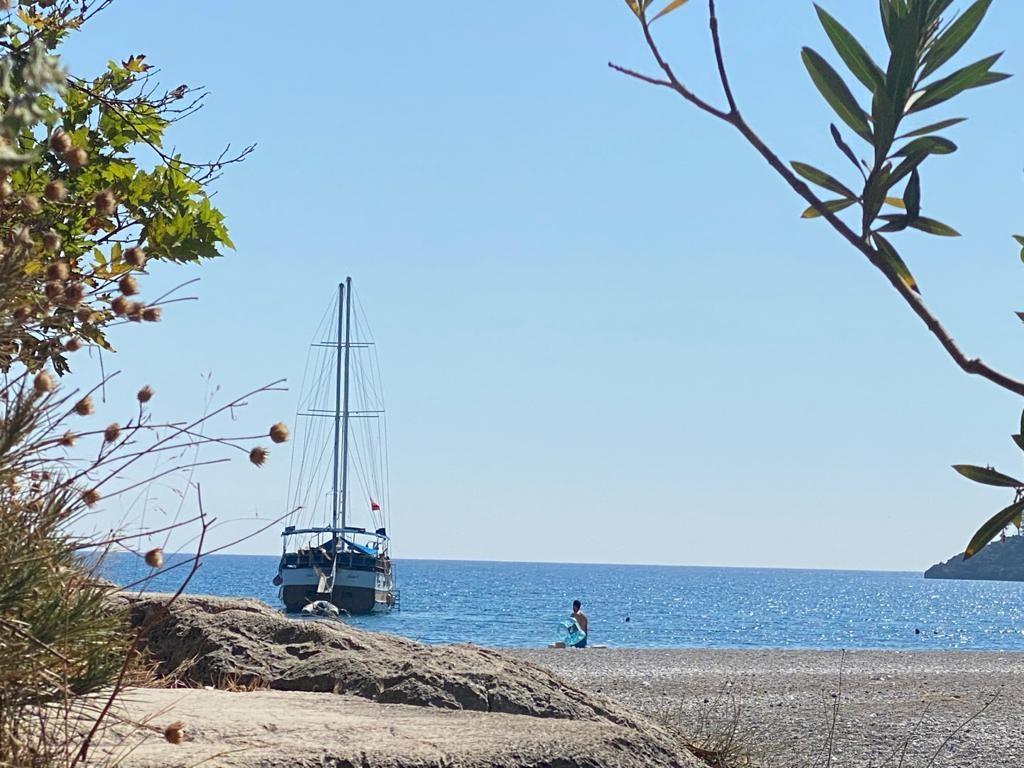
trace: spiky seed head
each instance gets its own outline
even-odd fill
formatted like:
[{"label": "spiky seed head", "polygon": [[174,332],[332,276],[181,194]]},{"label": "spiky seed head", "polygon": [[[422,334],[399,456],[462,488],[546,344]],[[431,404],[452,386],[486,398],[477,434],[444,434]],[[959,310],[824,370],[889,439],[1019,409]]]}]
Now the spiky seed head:
[{"label": "spiky seed head", "polygon": [[249,453],[249,459],[252,464],[258,467],[262,467],[265,463],[269,452],[263,447],[258,446],[251,449]]},{"label": "spiky seed head", "polygon": [[140,403],[148,403],[151,399],[154,393],[152,388],[148,385],[144,385],[137,393],[137,398]]},{"label": "spiky seed head", "polygon": [[55,252],[60,248],[61,242],[60,236],[52,230],[49,230],[43,234],[42,241],[44,248],[48,251]]},{"label": "spiky seed head", "polygon": [[272,441],[279,444],[287,441],[289,437],[289,428],[282,422],[278,422],[271,427],[269,431],[269,435]]},{"label": "spiky seed head", "polygon": [[128,312],[131,302],[123,296],[116,296],[111,302],[111,308],[115,315],[119,316],[123,316]]},{"label": "spiky seed head", "polygon": [[77,438],[76,434],[70,431],[66,431],[60,439],[59,444],[63,447],[69,448],[74,446]]},{"label": "spiky seed head", "polygon": [[180,721],[175,721],[166,727],[164,731],[164,737],[167,742],[177,745],[181,743],[184,739],[184,724]]},{"label": "spiky seed head", "polygon": [[55,302],[63,293],[63,286],[60,282],[50,281],[44,285],[44,292],[47,298]]},{"label": "spiky seed head", "polygon": [[58,129],[51,134],[50,145],[54,151],[60,154],[66,154],[72,147],[72,141],[69,135],[62,130]]},{"label": "spiky seed head", "polygon": [[150,322],[160,322],[162,311],[160,307],[146,307],[142,313],[143,320]]},{"label": "spiky seed head", "polygon": [[121,278],[118,284],[122,294],[126,296],[132,296],[138,294],[139,290],[137,280],[131,275],[126,275]]},{"label": "spiky seed head", "polygon": [[13,313],[13,317],[17,322],[22,323],[26,322],[31,316],[32,312],[30,307],[22,305],[16,308]]},{"label": "spiky seed head", "polygon": [[5,181],[0,182],[0,200],[7,200],[12,196],[14,192],[13,188],[9,182]]},{"label": "spiky seed head", "polygon": [[97,212],[102,215],[111,215],[116,211],[117,201],[112,191],[108,190],[104,190],[96,194],[93,199],[93,203]]},{"label": "spiky seed head", "polygon": [[42,394],[51,392],[54,388],[54,382],[51,376],[45,369],[37,373],[33,381],[33,387],[36,393]]},{"label": "spiky seed head", "polygon": [[72,307],[78,306],[84,298],[85,294],[84,284],[76,282],[67,284],[64,289],[64,303]]},{"label": "spiky seed head", "polygon": [[65,344],[65,349],[69,352],[76,352],[81,348],[82,344],[80,340],[76,337],[71,337]]},{"label": "spiky seed head", "polygon": [[22,207],[25,212],[31,214],[37,214],[42,210],[42,206],[38,198],[34,195],[26,195],[22,200]]},{"label": "spiky seed head", "polygon": [[129,304],[127,315],[128,319],[134,322],[141,322],[143,318],[144,305],[140,302],[134,301]]},{"label": "spiky seed head", "polygon": [[32,230],[29,226],[24,225],[17,228],[14,234],[16,241],[26,246],[30,247],[34,245]]},{"label": "spiky seed head", "polygon": [[157,547],[146,552],[144,557],[146,564],[153,568],[159,568],[163,566],[164,561],[163,552],[161,547]]},{"label": "spiky seed head", "polygon": [[115,442],[121,434],[121,427],[117,422],[113,422],[106,427],[103,434],[105,442],[110,443]]},{"label": "spiky seed head", "polygon": [[87,165],[89,161],[88,154],[85,149],[78,147],[72,147],[63,154],[64,159],[71,168],[81,168]]},{"label": "spiky seed head", "polygon": [[93,402],[90,395],[87,395],[77,402],[74,407],[74,412],[81,416],[86,416],[91,415],[94,411]]},{"label": "spiky seed head", "polygon": [[88,507],[92,507],[96,505],[101,498],[99,492],[95,489],[90,489],[83,492],[81,497],[84,504]]},{"label": "spiky seed head", "polygon": [[61,180],[51,180],[44,188],[44,197],[49,201],[54,202],[58,202],[62,201],[66,198],[67,192],[65,185]]},{"label": "spiky seed head", "polygon": [[134,246],[124,251],[123,258],[126,263],[135,268],[140,268],[144,266],[146,261],[146,255],[142,248]]},{"label": "spiky seed head", "polygon": [[59,281],[68,279],[70,272],[68,265],[64,261],[59,261],[48,265],[46,273],[49,280]]},{"label": "spiky seed head", "polygon": [[91,323],[94,319],[94,312],[92,308],[88,306],[80,307],[76,312],[76,318],[82,323]]}]

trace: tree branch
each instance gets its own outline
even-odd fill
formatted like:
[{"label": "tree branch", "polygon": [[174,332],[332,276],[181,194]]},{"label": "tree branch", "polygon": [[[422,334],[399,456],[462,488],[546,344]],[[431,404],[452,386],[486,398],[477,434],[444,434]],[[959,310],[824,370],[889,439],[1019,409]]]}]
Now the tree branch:
[{"label": "tree branch", "polygon": [[[723,90],[730,107],[730,112],[725,112],[710,105],[688,90],[676,77],[671,67],[662,55],[652,34],[647,20],[641,16],[640,22],[646,43],[653,57],[668,79],[666,84],[686,100],[705,112],[734,127],[791,188],[825,219],[836,232],[868,259],[871,264],[882,273],[958,366],[966,373],[979,376],[1010,392],[1024,396],[1024,382],[1002,373],[977,358],[966,355],[940,321],[929,309],[919,294],[907,285],[877,250],[866,240],[855,232],[841,219],[765,144],[739,113],[726,72],[715,10],[715,0],[709,0],[710,28],[718,70]],[[610,63],[611,68],[635,78],[658,85],[666,85],[665,81],[655,80]]]}]

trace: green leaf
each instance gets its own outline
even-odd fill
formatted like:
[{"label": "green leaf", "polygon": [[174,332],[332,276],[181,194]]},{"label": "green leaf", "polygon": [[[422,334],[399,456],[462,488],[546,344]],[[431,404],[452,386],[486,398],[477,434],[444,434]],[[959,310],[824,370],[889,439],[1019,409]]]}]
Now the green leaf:
[{"label": "green leaf", "polygon": [[804,47],[801,54],[804,63],[815,85],[826,101],[843,121],[859,135],[867,141],[871,142],[871,131],[866,112],[861,108],[844,82],[831,66],[818,54],[810,48]]},{"label": "green leaf", "polygon": [[672,0],[657,14],[652,18],[650,24],[662,17],[676,10],[687,2],[689,0]]},{"label": "green leaf", "polygon": [[917,219],[920,214],[920,200],[921,196],[919,171],[915,167],[911,174],[904,193],[904,200],[908,216],[912,219]]},{"label": "green leaf", "polygon": [[815,3],[815,8],[820,21],[827,35],[843,61],[858,80],[873,92],[884,85],[884,74],[880,68],[856,39],[834,18]]},{"label": "green leaf", "polygon": [[1011,436],[1015,444],[1024,452],[1024,437],[1020,434],[1013,434]]},{"label": "green leaf", "polygon": [[1024,236],[1020,235],[1013,235],[1013,239],[1020,245],[1024,248]]},{"label": "green leaf", "polygon": [[1020,311],[1016,312],[1015,313],[1022,322],[1024,322],[1024,312],[1018,312]]},{"label": "green leaf", "polygon": [[839,181],[827,173],[807,164],[795,161],[790,163],[795,172],[807,180],[817,185],[848,198],[855,198],[858,196]]},{"label": "green leaf", "polygon": [[977,554],[1024,510],[1024,501],[1017,501],[1003,509],[983,524],[974,535],[964,552],[964,561]]},{"label": "green leaf", "polygon": [[909,132],[897,137],[899,139],[911,138],[932,133],[965,121],[967,118],[952,118],[946,120],[940,121]]},{"label": "green leaf", "polygon": [[990,73],[991,66],[1003,55],[999,53],[985,58],[963,68],[927,86],[922,94],[908,110],[908,114],[924,110],[946,101],[952,98],[965,90],[983,86],[1009,77],[1000,73]]},{"label": "green leaf", "polygon": [[[830,211],[834,213],[845,209],[855,204],[857,201],[853,199],[841,199],[837,200],[824,201],[824,206]],[[808,219],[816,218],[822,215],[812,205],[803,211],[801,218]]]},{"label": "green leaf", "polygon": [[939,136],[922,136],[909,142],[896,152],[894,156],[898,157],[911,155],[920,152],[939,155],[952,153],[957,150],[957,146],[954,142]]},{"label": "green leaf", "polygon": [[854,152],[844,140],[838,129],[834,123],[830,123],[830,131],[835,144],[854,165],[863,173],[859,162]]},{"label": "green leaf", "polygon": [[912,172],[927,156],[927,153],[914,153],[909,155],[897,165],[890,175],[887,181],[890,188]]},{"label": "green leaf", "polygon": [[991,5],[991,0],[977,0],[950,25],[943,34],[938,37],[929,49],[924,58],[924,65],[921,76],[926,77],[939,68],[957,53],[974,33]]},{"label": "green leaf", "polygon": [[959,237],[960,233],[948,225],[934,219],[926,217],[918,217],[910,222],[910,226],[933,235],[952,237]]},{"label": "green leaf", "polygon": [[953,465],[953,468],[962,475],[975,482],[992,486],[1018,488],[1024,487],[1024,482],[1003,474],[991,468],[972,465]]},{"label": "green leaf", "polygon": [[883,226],[877,231],[890,233],[905,230],[909,225],[911,221],[911,217],[906,214],[886,214],[879,217],[883,221],[888,222]]},{"label": "green leaf", "polygon": [[913,276],[905,263],[891,243],[879,234],[875,233],[872,236],[875,243],[877,252],[904,284],[916,293],[920,294],[920,290]]}]

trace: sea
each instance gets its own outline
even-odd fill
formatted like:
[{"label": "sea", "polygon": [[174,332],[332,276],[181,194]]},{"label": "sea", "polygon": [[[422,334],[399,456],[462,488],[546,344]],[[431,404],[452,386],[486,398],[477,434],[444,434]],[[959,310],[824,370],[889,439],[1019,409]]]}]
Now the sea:
[{"label": "sea", "polygon": [[[925,580],[920,573],[892,572],[421,560],[398,560],[395,565],[401,607],[389,613],[346,618],[352,625],[400,635],[428,643],[468,643],[498,647],[537,648],[559,639],[573,599],[580,599],[590,620],[590,643],[625,648],[726,648],[952,650],[1024,651],[1024,583],[973,581]],[[213,555],[205,557],[185,591],[234,597],[254,597],[282,609],[272,579],[277,572],[277,556]],[[103,575],[124,586],[149,578],[151,571],[140,557],[120,552],[109,556],[102,566]],[[164,572],[144,582],[146,590],[175,591],[190,568],[187,555],[168,556]]]}]

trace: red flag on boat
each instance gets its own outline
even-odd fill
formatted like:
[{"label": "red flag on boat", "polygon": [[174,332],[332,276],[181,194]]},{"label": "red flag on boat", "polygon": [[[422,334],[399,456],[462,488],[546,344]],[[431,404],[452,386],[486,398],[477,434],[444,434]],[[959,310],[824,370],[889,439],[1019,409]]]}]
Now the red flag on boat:
[{"label": "red flag on boat", "polygon": [[370,501],[371,511],[378,511],[381,509],[380,505],[371,498],[370,497]]}]

